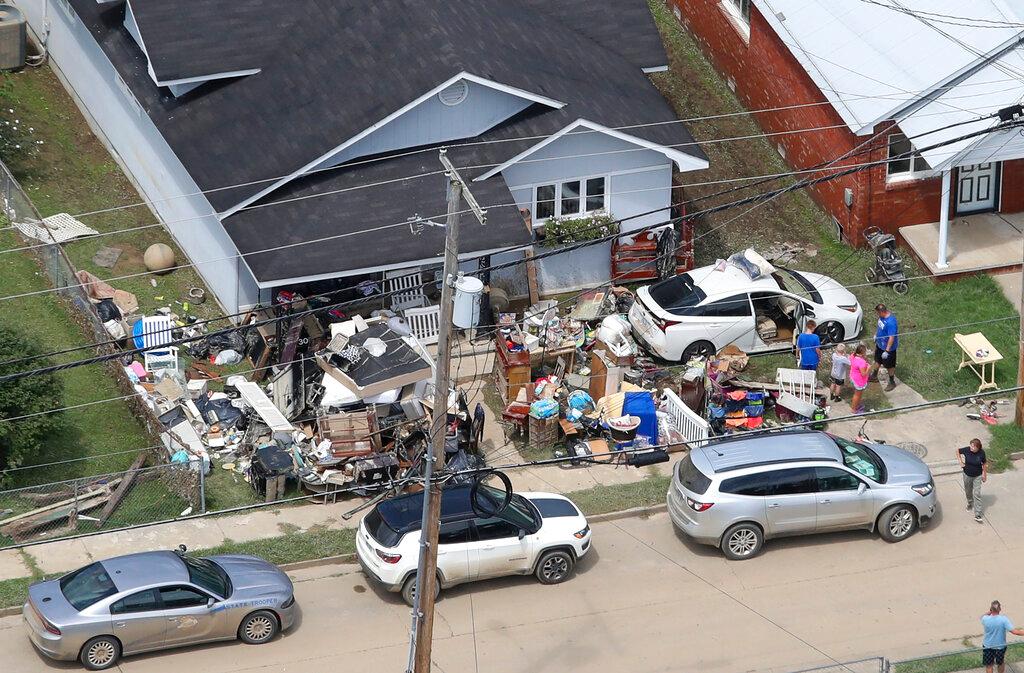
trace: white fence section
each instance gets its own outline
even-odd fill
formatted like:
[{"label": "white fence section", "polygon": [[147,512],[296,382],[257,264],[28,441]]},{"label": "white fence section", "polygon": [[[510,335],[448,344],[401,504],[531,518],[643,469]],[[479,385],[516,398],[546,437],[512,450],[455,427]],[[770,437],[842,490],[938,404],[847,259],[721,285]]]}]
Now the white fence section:
[{"label": "white fence section", "polygon": [[706,442],[710,435],[710,424],[703,418],[690,409],[672,390],[665,388],[662,397],[664,403],[661,409],[672,418],[676,428],[680,431],[690,448],[694,448]]},{"label": "white fence section", "polygon": [[385,293],[395,293],[390,295],[392,311],[397,312],[412,308],[423,307],[428,303],[423,290],[422,273],[418,270],[411,272],[406,270],[390,271],[385,273]]},{"label": "white fence section", "polygon": [[403,314],[414,336],[423,344],[434,344],[438,342],[440,317],[440,305],[436,305],[420,308],[412,308],[405,310]]},{"label": "white fence section", "polygon": [[780,392],[788,393],[808,404],[815,405],[815,393],[817,385],[816,372],[810,370],[792,369],[779,367],[777,371],[776,383],[780,386]]}]

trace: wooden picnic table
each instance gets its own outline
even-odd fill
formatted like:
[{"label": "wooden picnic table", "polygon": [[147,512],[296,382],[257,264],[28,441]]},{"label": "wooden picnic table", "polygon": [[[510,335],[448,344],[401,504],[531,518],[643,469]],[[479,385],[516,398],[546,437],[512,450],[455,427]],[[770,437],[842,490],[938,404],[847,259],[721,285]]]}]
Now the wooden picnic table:
[{"label": "wooden picnic table", "polygon": [[1003,357],[980,331],[972,334],[964,335],[958,333],[954,335],[954,340],[958,345],[962,352],[961,362],[957,371],[967,367],[977,375],[981,382],[977,392],[981,392],[987,389],[997,389],[998,387],[995,381],[995,363],[1003,359]]}]

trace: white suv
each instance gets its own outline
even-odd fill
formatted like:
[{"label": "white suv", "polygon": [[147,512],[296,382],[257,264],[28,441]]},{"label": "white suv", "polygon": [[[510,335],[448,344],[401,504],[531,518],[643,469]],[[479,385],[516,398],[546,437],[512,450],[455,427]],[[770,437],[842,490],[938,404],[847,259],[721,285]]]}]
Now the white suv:
[{"label": "white suv", "polygon": [[[533,574],[544,584],[558,584],[571,576],[576,563],[591,548],[591,531],[586,519],[575,504],[563,496],[545,493],[513,494],[507,506],[497,517],[482,517],[471,506],[470,485],[459,485],[443,490],[438,555],[438,590],[467,582],[504,576]],[[414,602],[423,499],[421,492],[401,496],[381,502],[363,518],[357,533],[357,556],[364,573],[389,591],[400,592],[409,606]],[[495,491],[495,500],[504,500],[505,493]]]}]

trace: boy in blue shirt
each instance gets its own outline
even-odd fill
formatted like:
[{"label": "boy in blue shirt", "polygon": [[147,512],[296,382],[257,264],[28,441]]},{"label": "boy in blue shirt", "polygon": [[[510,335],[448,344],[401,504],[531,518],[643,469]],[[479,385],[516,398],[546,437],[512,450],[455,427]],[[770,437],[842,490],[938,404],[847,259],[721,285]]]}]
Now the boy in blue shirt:
[{"label": "boy in blue shirt", "polygon": [[989,612],[981,617],[984,632],[983,647],[983,665],[986,669],[986,673],[992,673],[994,665],[998,667],[998,673],[1004,673],[1005,669],[1004,659],[1007,646],[1006,636],[1007,632],[1020,636],[1024,635],[1024,629],[1015,628],[1009,618],[1001,614],[1001,603],[997,600],[991,603]]},{"label": "boy in blue shirt", "polygon": [[820,338],[815,332],[816,326],[816,322],[812,320],[808,320],[805,325],[805,331],[798,336],[796,343],[800,369],[816,371],[820,360]]},{"label": "boy in blue shirt", "polygon": [[875,338],[875,351],[874,362],[870,374],[870,380],[878,382],[878,371],[880,367],[884,367],[889,375],[889,383],[884,390],[889,391],[894,389],[897,383],[896,374],[897,351],[899,343],[897,319],[885,305],[880,303],[874,308],[878,317]]}]

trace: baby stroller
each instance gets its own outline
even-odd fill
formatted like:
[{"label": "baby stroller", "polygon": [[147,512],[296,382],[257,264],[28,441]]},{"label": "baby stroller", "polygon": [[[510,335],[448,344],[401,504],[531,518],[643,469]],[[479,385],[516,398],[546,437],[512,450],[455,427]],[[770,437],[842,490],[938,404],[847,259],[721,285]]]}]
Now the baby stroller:
[{"label": "baby stroller", "polygon": [[897,250],[894,236],[883,232],[878,227],[870,227],[863,233],[875,256],[875,265],[866,271],[865,276],[869,283],[878,283],[891,284],[894,292],[899,295],[905,295],[908,291],[907,277],[904,270],[904,262]]}]

